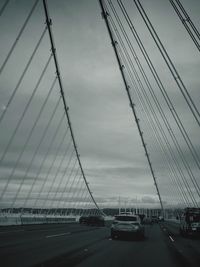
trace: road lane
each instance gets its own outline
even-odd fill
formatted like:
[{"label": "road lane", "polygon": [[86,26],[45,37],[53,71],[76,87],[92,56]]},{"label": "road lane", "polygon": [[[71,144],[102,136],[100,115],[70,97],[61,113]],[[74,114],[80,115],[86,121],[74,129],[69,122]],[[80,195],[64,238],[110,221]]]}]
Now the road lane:
[{"label": "road lane", "polygon": [[[0,230],[0,252],[1,266],[12,267],[27,267],[31,266],[40,267],[71,267],[75,266],[80,267],[105,267],[109,266],[120,267],[138,266],[171,267],[180,266],[195,267],[198,260],[198,256],[192,246],[186,247],[189,251],[186,254],[193,251],[192,256],[195,260],[188,261],[187,257],[183,257],[177,249],[177,237],[174,233],[169,231],[165,225],[161,227],[157,224],[150,226],[145,226],[146,234],[145,240],[112,240],[110,237],[110,231],[109,227],[91,227],[75,224],[61,225],[47,225],[8,229]],[[198,245],[200,240],[194,240]],[[193,240],[189,240],[192,244]]]},{"label": "road lane", "polygon": [[[105,230],[101,228],[82,226],[75,224],[70,225],[55,225],[55,227],[47,225],[42,227],[38,226],[38,232],[35,226],[33,228],[27,227],[22,229],[26,230],[20,233],[15,231],[11,231],[4,234],[0,234],[0,257],[1,261],[4,265],[2,266],[16,266],[14,267],[32,266],[43,261],[56,257],[65,253],[71,253],[71,251],[76,250],[87,245],[97,241],[98,240],[104,238],[105,234],[100,233]],[[67,235],[60,235],[65,232],[71,232]],[[51,235],[55,237],[49,238],[45,238]]]},{"label": "road lane", "polygon": [[169,237],[170,239],[170,235],[173,239],[173,249],[176,253],[177,255],[182,261],[183,267],[185,263],[185,267],[190,266],[199,267],[200,265],[200,237],[191,236],[187,237],[184,237],[180,235],[179,230],[179,224],[177,223],[170,222],[166,222],[161,224],[161,228],[165,235]]}]

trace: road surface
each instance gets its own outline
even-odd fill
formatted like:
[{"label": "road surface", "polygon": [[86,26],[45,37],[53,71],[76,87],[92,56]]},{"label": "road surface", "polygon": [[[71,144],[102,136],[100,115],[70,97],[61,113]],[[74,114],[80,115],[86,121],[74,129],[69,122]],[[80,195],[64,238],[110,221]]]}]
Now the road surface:
[{"label": "road surface", "polygon": [[134,266],[141,267],[145,266],[162,267],[195,267],[200,266],[200,239],[188,238],[184,238],[179,235],[177,225],[167,223],[157,224],[145,226],[145,240],[112,240],[110,237],[110,227],[98,227],[84,226],[77,224],[67,224],[45,225],[2,227],[0,229],[0,261],[2,267],[27,267],[31,266],[38,267],[70,267],[74,266],[81,267],[125,267]]}]

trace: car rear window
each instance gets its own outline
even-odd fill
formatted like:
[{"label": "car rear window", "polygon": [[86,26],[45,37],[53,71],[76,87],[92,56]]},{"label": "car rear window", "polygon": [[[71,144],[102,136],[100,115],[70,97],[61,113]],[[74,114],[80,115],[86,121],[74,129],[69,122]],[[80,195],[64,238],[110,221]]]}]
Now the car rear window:
[{"label": "car rear window", "polygon": [[115,216],[115,220],[120,221],[137,221],[137,217],[133,216]]}]

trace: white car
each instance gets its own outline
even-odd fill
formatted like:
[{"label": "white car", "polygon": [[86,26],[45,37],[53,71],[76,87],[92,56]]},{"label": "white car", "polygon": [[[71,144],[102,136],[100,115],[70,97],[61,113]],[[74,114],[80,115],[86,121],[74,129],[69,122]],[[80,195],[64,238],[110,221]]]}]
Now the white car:
[{"label": "white car", "polygon": [[144,227],[141,223],[140,217],[137,215],[116,215],[114,220],[111,226],[111,238],[114,239],[123,236],[131,237],[136,236],[134,237],[144,238]]}]

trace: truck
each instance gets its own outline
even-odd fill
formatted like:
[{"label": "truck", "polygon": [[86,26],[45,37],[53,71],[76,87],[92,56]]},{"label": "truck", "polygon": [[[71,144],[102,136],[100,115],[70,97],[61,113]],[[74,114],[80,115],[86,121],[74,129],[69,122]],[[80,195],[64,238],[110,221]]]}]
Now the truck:
[{"label": "truck", "polygon": [[200,234],[200,208],[188,208],[190,207],[186,208],[185,207],[184,211],[180,217],[180,229],[179,227],[180,233],[181,235],[187,237],[185,236],[194,235],[192,236]]}]

